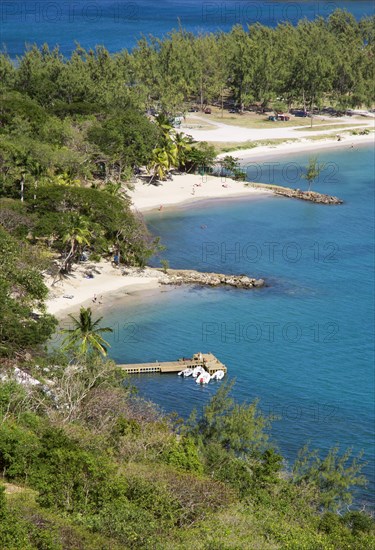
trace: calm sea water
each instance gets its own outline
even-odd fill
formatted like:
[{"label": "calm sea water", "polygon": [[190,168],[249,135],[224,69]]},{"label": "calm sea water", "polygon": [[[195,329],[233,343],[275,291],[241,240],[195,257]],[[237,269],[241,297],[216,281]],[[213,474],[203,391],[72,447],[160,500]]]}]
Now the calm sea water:
[{"label": "calm sea water", "polygon": [[59,43],[62,52],[68,56],[78,41],[85,48],[93,47],[97,44],[103,44],[112,52],[132,47],[141,36],[152,34],[162,37],[181,22],[182,26],[192,32],[228,30],[235,24],[246,24],[258,21],[266,25],[274,26],[281,21],[289,21],[294,25],[301,17],[314,18],[319,15],[325,17],[337,8],[346,9],[358,18],[375,13],[373,2],[357,0],[332,1],[324,0],[319,2],[306,0],[301,2],[286,1],[236,0],[213,1],[191,0],[161,0],[157,2],[146,0],[133,1],[95,0],[57,2],[52,0],[0,0],[0,47],[5,47],[12,59],[22,54],[26,44],[36,43],[40,45],[47,42],[51,47]]},{"label": "calm sea water", "polygon": [[[166,291],[153,298],[143,299],[139,305],[114,308],[104,319],[115,328],[110,355],[119,362],[137,362],[172,359],[201,351],[212,351],[227,365],[230,378],[236,378],[234,394],[239,401],[249,401],[259,398],[261,411],[279,417],[273,424],[272,437],[290,461],[305,442],[324,451],[338,443],[342,449],[351,446],[356,453],[362,448],[369,463],[365,470],[373,490],[374,354],[373,338],[374,332],[374,157],[371,148],[366,148],[319,154],[319,160],[327,164],[315,188],[344,198],[345,205],[332,207],[274,197],[259,199],[195,205],[185,211],[160,213],[147,217],[151,231],[161,236],[167,250],[164,254],[173,267],[243,273],[265,278],[270,286],[254,291],[190,288]],[[192,379],[182,379],[176,375],[132,377],[141,394],[160,404],[167,411],[176,411],[185,418],[194,407],[200,410],[219,383],[199,388]],[[291,184],[298,166],[306,166],[307,156],[300,156],[257,166],[259,180]],[[371,492],[369,488],[359,496],[369,502]],[[255,168],[253,164],[247,168],[253,179]]]}]

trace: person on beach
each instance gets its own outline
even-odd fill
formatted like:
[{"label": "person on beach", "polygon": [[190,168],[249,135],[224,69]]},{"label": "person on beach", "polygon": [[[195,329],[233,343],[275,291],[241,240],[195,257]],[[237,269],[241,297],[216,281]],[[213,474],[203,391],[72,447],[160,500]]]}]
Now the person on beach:
[{"label": "person on beach", "polygon": [[94,296],[92,300],[93,303],[96,303],[97,299],[97,297],[95,293]]}]

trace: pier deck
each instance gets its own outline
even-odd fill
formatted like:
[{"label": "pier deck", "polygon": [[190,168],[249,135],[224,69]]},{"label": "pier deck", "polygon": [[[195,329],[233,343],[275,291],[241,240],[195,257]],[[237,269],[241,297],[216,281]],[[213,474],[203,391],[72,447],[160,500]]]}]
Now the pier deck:
[{"label": "pier deck", "polygon": [[177,373],[187,368],[194,368],[198,366],[201,366],[207,370],[211,375],[220,370],[227,372],[226,366],[222,363],[211,353],[206,354],[196,353],[192,358],[186,359],[178,359],[177,361],[163,362],[156,361],[152,363],[124,364],[120,364],[117,366],[129,374],[154,373]]}]

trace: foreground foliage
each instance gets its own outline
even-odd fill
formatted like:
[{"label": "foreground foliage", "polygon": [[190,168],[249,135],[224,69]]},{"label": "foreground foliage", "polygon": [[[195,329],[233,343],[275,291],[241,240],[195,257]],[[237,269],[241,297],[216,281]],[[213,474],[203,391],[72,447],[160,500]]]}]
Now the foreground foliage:
[{"label": "foreground foliage", "polygon": [[121,384],[115,367],[96,356],[91,357],[87,365],[80,355],[81,365],[53,370],[53,397],[38,390],[27,390],[10,381],[0,383],[0,463],[6,494],[0,492],[0,542],[3,549],[130,548],[185,548],[189,546],[207,550],[227,548],[290,548],[351,549],[370,548],[374,541],[374,522],[361,512],[333,513],[341,504],[340,489],[364,481],[357,475],[360,468],[346,456],[339,458],[336,449],[330,454],[343,465],[339,470],[329,457],[323,460],[327,474],[331,476],[331,494],[338,498],[325,503],[326,493],[305,466],[302,475],[285,476],[281,470],[282,458],[267,440],[268,422],[257,411],[256,403],[238,406],[230,397],[231,384],[223,384],[197,420],[191,417],[187,423],[163,416],[153,405],[137,398],[131,389]]}]

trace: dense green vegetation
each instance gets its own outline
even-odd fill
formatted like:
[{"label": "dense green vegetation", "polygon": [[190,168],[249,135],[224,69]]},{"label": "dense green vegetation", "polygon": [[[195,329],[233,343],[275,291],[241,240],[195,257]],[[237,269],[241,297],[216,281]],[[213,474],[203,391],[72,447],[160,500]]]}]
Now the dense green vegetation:
[{"label": "dense green vegetation", "polygon": [[[44,343],[52,334],[56,326],[56,320],[51,316],[45,313],[44,300],[48,294],[39,271],[44,263],[43,256],[36,247],[32,248],[27,243],[18,241],[10,236],[0,225],[0,357],[16,355]],[[35,310],[41,311],[38,316],[32,315]]]},{"label": "dense green vegetation", "polygon": [[[110,106],[123,110],[131,104],[143,110],[158,105],[160,111],[174,113],[191,101],[202,105],[232,96],[239,107],[256,101],[266,105],[269,101],[298,102],[310,106],[325,99],[342,107],[371,104],[373,100],[374,18],[365,18],[357,22],[353,15],[337,9],[328,19],[318,18],[314,21],[302,20],[295,26],[285,22],[274,29],[258,24],[251,25],[246,30],[239,25],[234,27],[231,32],[196,36],[181,29],[172,32],[163,40],[151,37],[141,39],[132,52],[125,51],[111,56],[102,46],[91,52],[78,47],[69,59],[65,60],[58,50],[49,51],[47,46],[39,50],[35,47],[26,52],[16,70],[5,55],[0,62],[1,81],[8,87],[25,93],[39,104],[61,118],[74,115],[86,116],[97,113]],[[112,132],[113,126],[107,122],[105,131]],[[131,120],[125,114],[125,124]]]},{"label": "dense green vegetation", "polygon": [[53,389],[47,393],[40,389],[28,390],[11,381],[0,383],[0,466],[8,495],[0,494],[0,542],[3,549],[128,548],[185,548],[191,545],[201,549],[252,548],[362,549],[372,547],[374,540],[374,522],[363,513],[343,511],[346,504],[351,502],[350,486],[363,482],[358,464],[347,455],[340,458],[336,448],[323,460],[304,449],[290,474],[282,473],[282,458],[268,441],[269,421],[258,414],[257,403],[237,405],[229,395],[231,385],[223,384],[199,417],[192,416],[187,422],[164,416],[151,404],[138,399],[129,388],[121,386],[116,368],[93,355],[77,357],[74,366],[55,367],[53,371],[34,366],[33,373],[53,379]]}]

